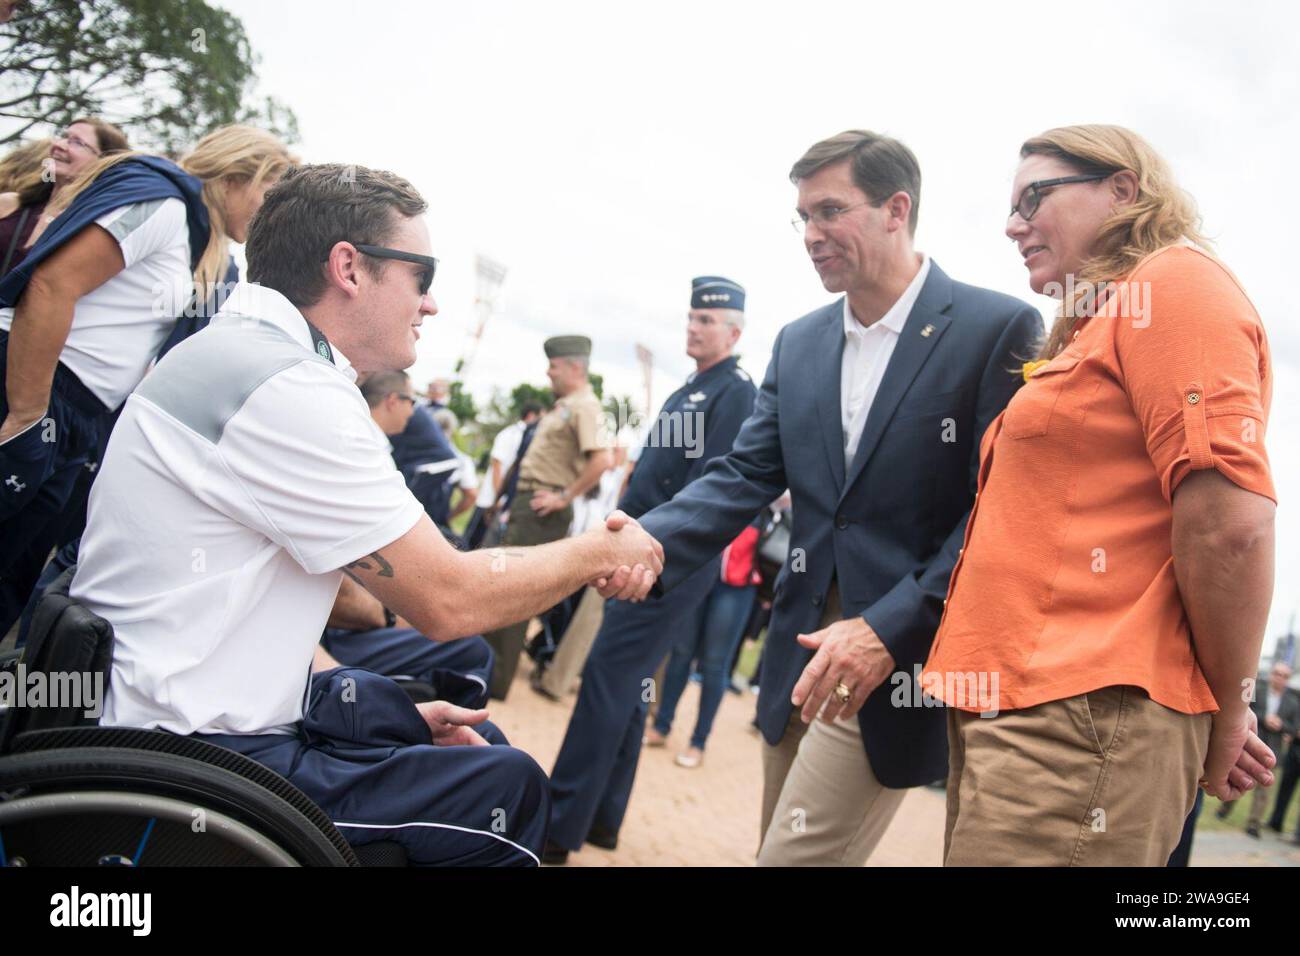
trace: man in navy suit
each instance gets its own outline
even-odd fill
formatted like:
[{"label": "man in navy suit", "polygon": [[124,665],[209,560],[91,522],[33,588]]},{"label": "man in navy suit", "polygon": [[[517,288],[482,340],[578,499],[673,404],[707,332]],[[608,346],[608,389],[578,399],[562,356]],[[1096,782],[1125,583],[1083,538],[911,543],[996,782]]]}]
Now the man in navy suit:
[{"label": "man in navy suit", "polygon": [[[1043,332],[1040,313],[1020,300],[951,280],[931,259],[913,250],[920,186],[918,161],[903,143],[865,131],[848,131],[813,146],[790,172],[798,193],[796,225],[826,290],[844,296],[781,329],[756,404],[730,451],[671,501],[641,517],[641,523],[666,549],[660,587],[669,592],[720,551],[764,507],[789,487],[794,502],[790,557],[778,578],[761,677],[758,720],[763,734],[765,786],[760,864],[863,864],[910,788],[946,776],[947,756],[943,710],[929,706],[913,684],[930,648],[976,487],[980,436],[1023,381],[1021,367]],[[620,693],[638,693],[635,680]]]}]

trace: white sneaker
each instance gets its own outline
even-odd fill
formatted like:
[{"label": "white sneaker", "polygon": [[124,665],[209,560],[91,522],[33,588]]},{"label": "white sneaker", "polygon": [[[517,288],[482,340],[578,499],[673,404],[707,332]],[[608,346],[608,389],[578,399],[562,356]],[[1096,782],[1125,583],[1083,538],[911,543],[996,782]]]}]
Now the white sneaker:
[{"label": "white sneaker", "polygon": [[703,752],[697,748],[691,747],[686,751],[678,754],[675,759],[675,763],[679,766],[691,769],[699,767],[702,764]]}]

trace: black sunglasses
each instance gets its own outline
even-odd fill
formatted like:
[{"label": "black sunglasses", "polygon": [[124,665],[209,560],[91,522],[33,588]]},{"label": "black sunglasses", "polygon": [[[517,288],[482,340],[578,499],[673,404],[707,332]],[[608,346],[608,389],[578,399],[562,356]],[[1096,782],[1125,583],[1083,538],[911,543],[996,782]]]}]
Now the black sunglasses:
[{"label": "black sunglasses", "polygon": [[414,263],[426,267],[420,279],[420,292],[422,296],[428,293],[435,275],[438,262],[436,258],[384,247],[359,243],[352,243],[359,252],[372,257],[397,260]]},{"label": "black sunglasses", "polygon": [[1099,173],[1068,176],[1032,182],[1025,187],[1016,203],[1012,208],[1009,216],[1018,213],[1024,221],[1029,222],[1036,213],[1043,199],[1042,190],[1054,186],[1103,180],[1109,177],[1111,173]]}]

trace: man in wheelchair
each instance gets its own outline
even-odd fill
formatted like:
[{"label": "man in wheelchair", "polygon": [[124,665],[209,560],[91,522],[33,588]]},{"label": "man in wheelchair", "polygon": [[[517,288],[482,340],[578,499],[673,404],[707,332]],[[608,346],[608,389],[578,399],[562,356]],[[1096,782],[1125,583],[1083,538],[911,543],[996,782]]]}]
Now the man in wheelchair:
[{"label": "man in wheelchair", "polygon": [[209,327],[170,351],[125,403],[92,494],[70,597],[112,625],[116,642],[102,726],[152,728],[198,737],[245,754],[286,777],[324,810],[349,842],[398,841],[412,864],[536,864],[550,814],[545,774],[528,755],[507,746],[490,746],[476,730],[488,714],[437,700],[414,704],[398,684],[369,670],[335,666],[309,677],[315,651],[345,576],[431,641],[450,641],[529,617],[590,582],[608,596],[640,600],[662,569],[662,549],[635,522],[616,512],[602,529],[540,547],[458,553],[443,539],[403,482],[354,382],[356,374],[411,366],[421,323],[438,311],[429,291],[434,271],[422,198],[408,182],[390,173],[331,165],[296,168],[269,192],[247,238],[248,276]]}]

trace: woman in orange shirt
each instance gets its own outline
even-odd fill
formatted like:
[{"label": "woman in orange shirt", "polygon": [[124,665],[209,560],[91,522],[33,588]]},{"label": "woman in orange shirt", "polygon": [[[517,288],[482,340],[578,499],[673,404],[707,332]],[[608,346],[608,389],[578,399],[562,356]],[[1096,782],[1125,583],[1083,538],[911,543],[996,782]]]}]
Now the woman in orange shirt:
[{"label": "woman in orange shirt", "polygon": [[1062,299],[1061,310],[1037,358],[1025,367],[1026,383],[983,436],[978,490],[940,626],[922,678],[924,689],[949,704],[950,766],[945,856],[947,865],[1165,865],[1200,785],[1224,800],[1272,780],[1273,754],[1260,742],[1249,706],[1272,592],[1275,495],[1263,442],[1271,391],[1270,355],[1260,318],[1233,275],[1206,251],[1193,201],[1177,186],[1166,163],[1138,135],[1113,125],[1053,129],[1023,144],[1006,231],[1024,260],[1032,290]]}]

